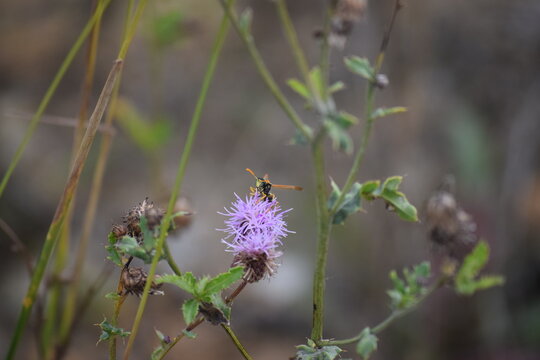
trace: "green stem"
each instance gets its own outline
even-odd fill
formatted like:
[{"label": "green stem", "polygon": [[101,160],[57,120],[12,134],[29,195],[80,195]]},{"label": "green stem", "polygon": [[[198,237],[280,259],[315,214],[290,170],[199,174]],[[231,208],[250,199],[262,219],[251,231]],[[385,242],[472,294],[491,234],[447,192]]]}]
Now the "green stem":
[{"label": "green stem", "polygon": [[317,247],[317,258],[313,284],[313,323],[311,339],[316,342],[322,339],[323,335],[324,311],[325,276],[329,239],[331,228],[330,219],[326,204],[326,188],[324,158],[323,138],[324,138],[322,130],[313,145],[312,152],[314,162],[315,172],[317,203],[318,234]]},{"label": "green stem", "polygon": [[86,25],[65,58],[39,105],[26,131],[22,141],[18,147],[0,184],[0,197],[1,197],[11,176],[15,169],[26,147],[33,135],[39,122],[58,86],[63,77],[70,65],[91,31],[95,23],[101,18],[104,11],[111,1],[112,0],[105,0],[102,6],[98,6],[98,8]]},{"label": "green stem", "polygon": [[255,45],[252,35],[241,28],[237,17],[232,10],[230,5],[225,4],[224,0],[220,0],[225,12],[230,20],[233,26],[246,47],[257,69],[263,80],[276,100],[304,138],[311,142],[312,138],[312,133],[310,128],[306,125],[303,122],[292,106],[288,101],[273,78],[259,52]]},{"label": "green stem", "polygon": [[252,360],[252,358],[243,346],[233,331],[230,326],[227,325],[222,323],[221,325],[223,329],[224,329],[231,339],[239,351],[246,360]]},{"label": "green stem", "polygon": [[[383,331],[396,320],[408,314],[418,307],[419,304],[421,303],[438,289],[442,287],[448,281],[448,277],[442,276],[423,294],[418,298],[414,305],[403,309],[394,310],[390,315],[378,324],[372,328],[370,332],[373,334],[377,334]],[[341,340],[326,340],[321,342],[321,345],[324,346],[337,345],[335,346],[345,345],[357,342],[363,337],[364,333],[360,332],[359,334],[353,337]]]},{"label": "green stem", "polygon": [[174,259],[171,254],[167,241],[165,241],[164,246],[164,252],[166,259],[167,262],[169,266],[173,271],[176,275],[180,276],[182,275],[181,271],[179,267],[176,263]]},{"label": "green stem", "polygon": [[366,122],[363,131],[361,142],[354,159],[353,164],[350,170],[345,184],[342,189],[340,194],[330,212],[331,216],[334,215],[341,205],[347,193],[355,181],[357,175],[361,164],[362,164],[371,134],[374,120],[372,116],[374,101],[375,85],[370,81],[367,86],[365,109],[365,116]]},{"label": "green stem", "polygon": [[97,129],[110,99],[113,88],[123,64],[123,60],[116,60],[112,68],[93,113],[89,121],[89,125],[86,131],[63,193],[60,199],[53,219],[49,229],[40,255],[37,263],[28,289],[22,303],[22,307],[7,355],[5,359],[13,359],[14,356],[36,298],[39,287],[52,251],[56,244],[61,233],[66,215],[74,195],[85,163],[96,133]]},{"label": "green stem", "polygon": [[[142,318],[148,297],[150,287],[154,278],[157,265],[162,253],[167,232],[165,229],[169,229],[176,200],[180,192],[185,172],[197,131],[206,99],[209,87],[211,83],[222,48],[229,30],[229,20],[224,16],[221,22],[218,34],[215,40],[209,62],[192,119],[191,123],[178,168],[175,183],[173,188],[164,220],[161,226],[162,230],[156,246],[156,251],[151,264],[146,283],[132,327],[131,332],[124,354],[124,359],[128,359]],[[228,0],[228,7],[236,0]]]},{"label": "green stem", "polygon": [[286,5],[285,0],[277,0],[275,3],[277,7],[277,11],[280,19],[287,39],[300,72],[310,92],[313,102],[321,114],[327,113],[326,105],[321,100],[321,94],[319,94],[318,89],[309,74],[310,68],[305,54],[299,42],[297,33],[291,19]]},{"label": "green stem", "polygon": [[[128,295],[121,295],[121,297],[115,301],[115,309],[113,317],[111,324],[117,328],[119,316],[121,309],[122,306],[127,296]],[[113,336],[109,342],[109,360],[116,360],[116,351],[117,337]]]}]

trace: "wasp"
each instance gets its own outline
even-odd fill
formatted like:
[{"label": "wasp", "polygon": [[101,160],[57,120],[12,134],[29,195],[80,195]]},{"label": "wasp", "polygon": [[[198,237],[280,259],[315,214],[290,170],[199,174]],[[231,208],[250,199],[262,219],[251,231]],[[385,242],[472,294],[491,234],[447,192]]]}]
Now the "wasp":
[{"label": "wasp", "polygon": [[257,194],[264,200],[271,202],[275,199],[275,195],[270,192],[273,186],[275,188],[289,189],[301,191],[303,188],[299,186],[291,185],[283,185],[273,184],[269,181],[267,173],[263,178],[257,177],[251,169],[247,168],[246,167],[246,171],[253,175],[256,180],[255,187],[250,187],[251,195]]}]

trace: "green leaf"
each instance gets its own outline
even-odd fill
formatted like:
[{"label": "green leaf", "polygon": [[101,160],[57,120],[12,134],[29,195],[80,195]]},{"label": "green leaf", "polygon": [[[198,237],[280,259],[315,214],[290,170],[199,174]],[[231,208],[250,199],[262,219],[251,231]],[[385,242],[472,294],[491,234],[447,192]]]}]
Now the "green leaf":
[{"label": "green leaf", "polygon": [[[305,137],[303,133],[296,129],[295,131],[295,135],[289,140],[289,144],[292,145],[307,145],[310,143],[308,138]],[[307,130],[310,135],[310,137],[313,133],[312,129],[310,127],[306,127]]]},{"label": "green leaf", "polygon": [[360,210],[361,208],[361,198],[360,193],[361,185],[357,182],[352,185],[350,192],[345,195],[343,202],[337,210],[332,220],[333,224],[339,225],[343,224],[348,216]]},{"label": "green leaf", "polygon": [[184,17],[182,13],[178,11],[167,11],[166,13],[158,15],[153,19],[150,25],[151,36],[155,46],[162,48],[171,45],[182,38],[184,35],[182,23],[183,23]]},{"label": "green leaf", "polygon": [[231,307],[225,303],[225,302],[219,293],[214,293],[211,297],[210,299],[213,305],[222,312],[225,317],[229,322],[230,319],[231,311]]},{"label": "green leaf", "polygon": [[431,266],[429,262],[428,261],[424,261],[424,262],[414,266],[413,270],[416,277],[419,278],[427,278],[431,276]]},{"label": "green leaf", "polygon": [[489,257],[489,245],[484,241],[480,241],[471,252],[464,260],[462,265],[457,274],[455,280],[455,289],[459,294],[468,295],[472,295],[478,290],[486,289],[494,286],[501,285],[505,282],[503,276],[484,276],[477,279],[478,274],[488,261]]},{"label": "green leaf", "polygon": [[192,323],[197,315],[198,314],[200,302],[198,300],[194,299],[190,299],[185,301],[182,306],[182,311],[185,323],[188,325]]},{"label": "green leaf", "polygon": [[105,295],[105,298],[111,300],[115,301],[120,299],[121,297],[116,291],[114,292],[110,292]]},{"label": "green leaf", "polygon": [[241,14],[238,21],[241,31],[246,34],[250,34],[251,32],[251,27],[253,15],[252,9],[248,7]]},{"label": "green leaf", "polygon": [[218,293],[227,288],[240,279],[241,279],[244,273],[244,268],[241,266],[236,266],[238,267],[231,268],[226,272],[218,275],[213,278],[207,282],[203,290],[203,295],[210,295]]},{"label": "green leaf", "polygon": [[344,59],[346,65],[348,69],[354,73],[371,81],[373,81],[375,76],[375,70],[371,66],[367,58],[361,58],[356,56],[352,56]]},{"label": "green leaf", "polygon": [[408,108],[402,107],[392,107],[390,108],[379,108],[372,112],[371,117],[371,119],[375,119],[383,117],[394,114],[406,112]]},{"label": "green leaf", "polygon": [[117,239],[113,232],[109,233],[108,238],[109,245],[105,246],[106,250],[108,254],[107,259],[108,259],[118,266],[123,266],[121,256],[118,252],[116,247]]},{"label": "green leaf", "polygon": [[156,360],[161,358],[168,344],[172,342],[170,337],[165,335],[160,331],[156,329],[154,329],[157,336],[160,342],[160,345],[154,349],[151,355],[151,360]]},{"label": "green leaf", "polygon": [[142,150],[146,152],[151,153],[156,150],[163,147],[167,142],[171,135],[171,122],[164,118],[157,119],[153,121],[146,119],[127,99],[119,99],[115,108],[115,113],[119,124],[135,144]]},{"label": "green leaf", "polygon": [[343,350],[336,346],[325,346],[318,349],[313,343],[308,345],[301,345],[297,346],[296,360],[334,360]]},{"label": "green leaf", "polygon": [[128,255],[133,256],[142,260],[146,263],[151,263],[152,257],[147,253],[143,247],[139,246],[136,239],[128,236],[124,236],[121,241],[116,244],[116,248]]},{"label": "green leaf", "polygon": [[393,285],[393,289],[386,291],[391,300],[391,307],[396,310],[406,309],[416,304],[421,296],[426,293],[427,289],[423,284],[425,279],[431,276],[430,263],[426,261],[414,266],[412,269],[404,268],[402,272],[404,280],[401,279],[395,270],[392,270],[389,275]]},{"label": "green leaf", "polygon": [[377,348],[378,339],[376,335],[372,334],[369,327],[363,330],[361,338],[357,344],[356,348],[356,352],[364,359],[368,359],[371,355]]},{"label": "green leaf", "polygon": [[324,121],[324,125],[330,138],[332,142],[333,149],[342,151],[348,154],[351,154],[353,150],[353,142],[350,136],[344,127],[334,121],[330,120]]},{"label": "green leaf", "polygon": [[376,197],[372,194],[380,187],[380,181],[378,180],[373,180],[371,181],[363,182],[360,193],[361,192],[362,196],[369,200],[372,200]]},{"label": "green leaf", "polygon": [[337,116],[333,117],[333,120],[339,125],[345,129],[347,129],[353,125],[355,125],[359,122],[357,117],[353,115],[343,111],[342,111],[337,114]]},{"label": "green leaf", "polygon": [[395,210],[399,217],[407,221],[411,221],[415,222],[418,221],[417,212],[416,208],[411,204],[408,201],[405,195],[397,190],[402,180],[402,176],[396,176],[388,178],[382,185],[381,197]]},{"label": "green leaf", "polygon": [[191,272],[187,272],[181,275],[169,274],[163,275],[156,279],[156,283],[169,283],[175,285],[193,295],[195,295],[196,291],[196,286],[197,282],[195,278]]},{"label": "green leaf", "polygon": [[287,79],[287,83],[290,88],[302,97],[309,100],[310,98],[310,94],[308,89],[305,84],[304,84],[297,79],[293,78],[288,80]]},{"label": "green leaf", "polygon": [[333,84],[329,87],[329,91],[330,93],[334,93],[342,90],[346,87],[344,83],[340,81],[337,82]]},{"label": "green leaf", "polygon": [[144,249],[148,252],[150,252],[155,247],[156,239],[154,235],[153,231],[150,230],[148,226],[148,221],[147,219],[144,215],[140,217],[140,225],[141,231],[143,235],[143,241]]},{"label": "green leaf", "polygon": [[95,325],[100,327],[102,331],[99,338],[98,343],[102,341],[107,341],[116,336],[126,337],[130,335],[131,331],[126,331],[121,328],[116,327],[109,323],[105,317],[104,320],[100,323]]},{"label": "green leaf", "polygon": [[187,337],[191,339],[195,339],[196,337],[196,333],[190,331],[184,330],[182,330],[182,333],[186,335]]}]

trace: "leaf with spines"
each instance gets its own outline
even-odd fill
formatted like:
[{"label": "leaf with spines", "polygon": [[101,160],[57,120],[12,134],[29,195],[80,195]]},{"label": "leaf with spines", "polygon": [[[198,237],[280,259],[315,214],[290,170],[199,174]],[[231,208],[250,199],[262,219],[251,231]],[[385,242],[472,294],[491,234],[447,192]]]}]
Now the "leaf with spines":
[{"label": "leaf with spines", "polygon": [[377,336],[372,333],[370,328],[366,327],[361,334],[362,336],[358,342],[356,346],[356,352],[365,360],[369,359],[369,358],[374,351],[377,350],[377,346],[378,340]]},{"label": "leaf with spines", "polygon": [[138,244],[137,240],[129,236],[125,236],[116,244],[116,248],[123,253],[143,260],[146,264],[151,263],[152,259],[152,255],[146,251],[143,247]]},{"label": "leaf with spines", "polygon": [[192,323],[195,319],[198,313],[199,309],[200,302],[198,300],[194,299],[189,299],[184,302],[182,306],[182,311],[185,323],[188,325]]},{"label": "leaf with spines", "polygon": [[455,278],[455,289],[459,294],[468,295],[473,295],[476,291],[486,289],[495,286],[504,284],[504,278],[500,276],[487,275],[487,276],[478,277],[479,272],[484,268],[489,258],[489,245],[484,241],[480,241],[471,252],[464,260]]},{"label": "leaf with spines", "polygon": [[107,259],[108,259],[118,266],[123,266],[122,261],[121,255],[118,252],[116,248],[117,239],[115,234],[112,231],[108,236],[108,240],[109,244],[105,247],[108,254]]},{"label": "leaf with spines", "polygon": [[375,76],[375,72],[374,68],[370,64],[368,58],[361,58],[357,56],[352,56],[344,59],[345,64],[350,71],[370,81],[374,81]]},{"label": "leaf with spines", "polygon": [[238,267],[230,268],[227,272],[219,274],[207,282],[204,287],[202,295],[209,296],[218,293],[231,286],[232,284],[241,279],[244,273],[244,268],[241,266],[236,266]]},{"label": "leaf with spines", "polygon": [[375,119],[395,114],[402,113],[407,111],[407,108],[403,107],[392,107],[390,108],[379,108],[372,112],[371,116],[371,119]]},{"label": "leaf with spines", "polygon": [[308,345],[298,345],[297,347],[296,360],[332,360],[336,359],[343,350],[336,346],[328,346],[318,347],[310,340],[308,340]]},{"label": "leaf with spines", "polygon": [[401,183],[403,178],[400,176],[392,176],[394,177],[387,178],[380,188],[380,197],[384,199],[398,215],[402,219],[407,221],[411,221],[415,222],[418,221],[417,212],[416,208],[411,204],[408,201],[406,197],[402,192],[398,191],[399,186]]},{"label": "leaf with spines", "polygon": [[102,331],[98,340],[98,343],[102,341],[107,341],[111,339],[116,336],[125,337],[129,336],[131,332],[129,331],[125,331],[124,329],[113,326],[112,324],[108,322],[106,318],[104,318],[104,320],[100,323],[95,325],[100,327]]},{"label": "leaf with spines", "polygon": [[154,232],[150,230],[147,219],[144,215],[140,217],[139,225],[141,229],[141,232],[143,236],[143,245],[146,252],[150,252],[155,246],[156,240]]},{"label": "leaf with spines", "polygon": [[403,279],[399,277],[398,273],[394,270],[390,272],[389,277],[393,285],[393,289],[386,291],[391,300],[391,305],[394,310],[401,310],[409,308],[417,304],[419,298],[427,292],[427,288],[422,284],[431,274],[430,263],[426,261],[414,266],[411,270],[406,268],[402,270],[403,275]]},{"label": "leaf with spines", "polygon": [[197,281],[191,272],[187,272],[181,275],[168,274],[161,276],[155,280],[157,284],[163,283],[167,283],[172,284],[184,290],[193,295],[197,294],[196,293],[196,289]]}]

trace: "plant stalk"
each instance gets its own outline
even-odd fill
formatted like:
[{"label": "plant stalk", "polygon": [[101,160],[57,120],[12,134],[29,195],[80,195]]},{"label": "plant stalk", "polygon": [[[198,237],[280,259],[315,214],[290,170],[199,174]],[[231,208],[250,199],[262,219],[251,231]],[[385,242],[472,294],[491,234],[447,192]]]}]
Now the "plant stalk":
[{"label": "plant stalk", "polygon": [[[156,251],[151,264],[146,283],[139,305],[124,354],[124,360],[128,359],[143,315],[152,282],[155,276],[156,267],[162,253],[166,236],[172,219],[171,218],[176,200],[180,192],[185,172],[191,152],[200,121],[203,109],[211,82],[229,29],[229,22],[224,15],[217,36],[214,43],[210,59],[203,81],[199,96],[191,122],[186,141],[178,167],[175,183],[173,188],[164,220],[161,226],[162,230],[156,246]],[[227,6],[231,6],[234,0],[228,0]]]},{"label": "plant stalk", "polygon": [[243,346],[231,328],[231,327],[223,323],[221,325],[223,329],[224,329],[231,339],[236,347],[242,355],[246,360],[252,360],[252,358],[247,351]]}]

